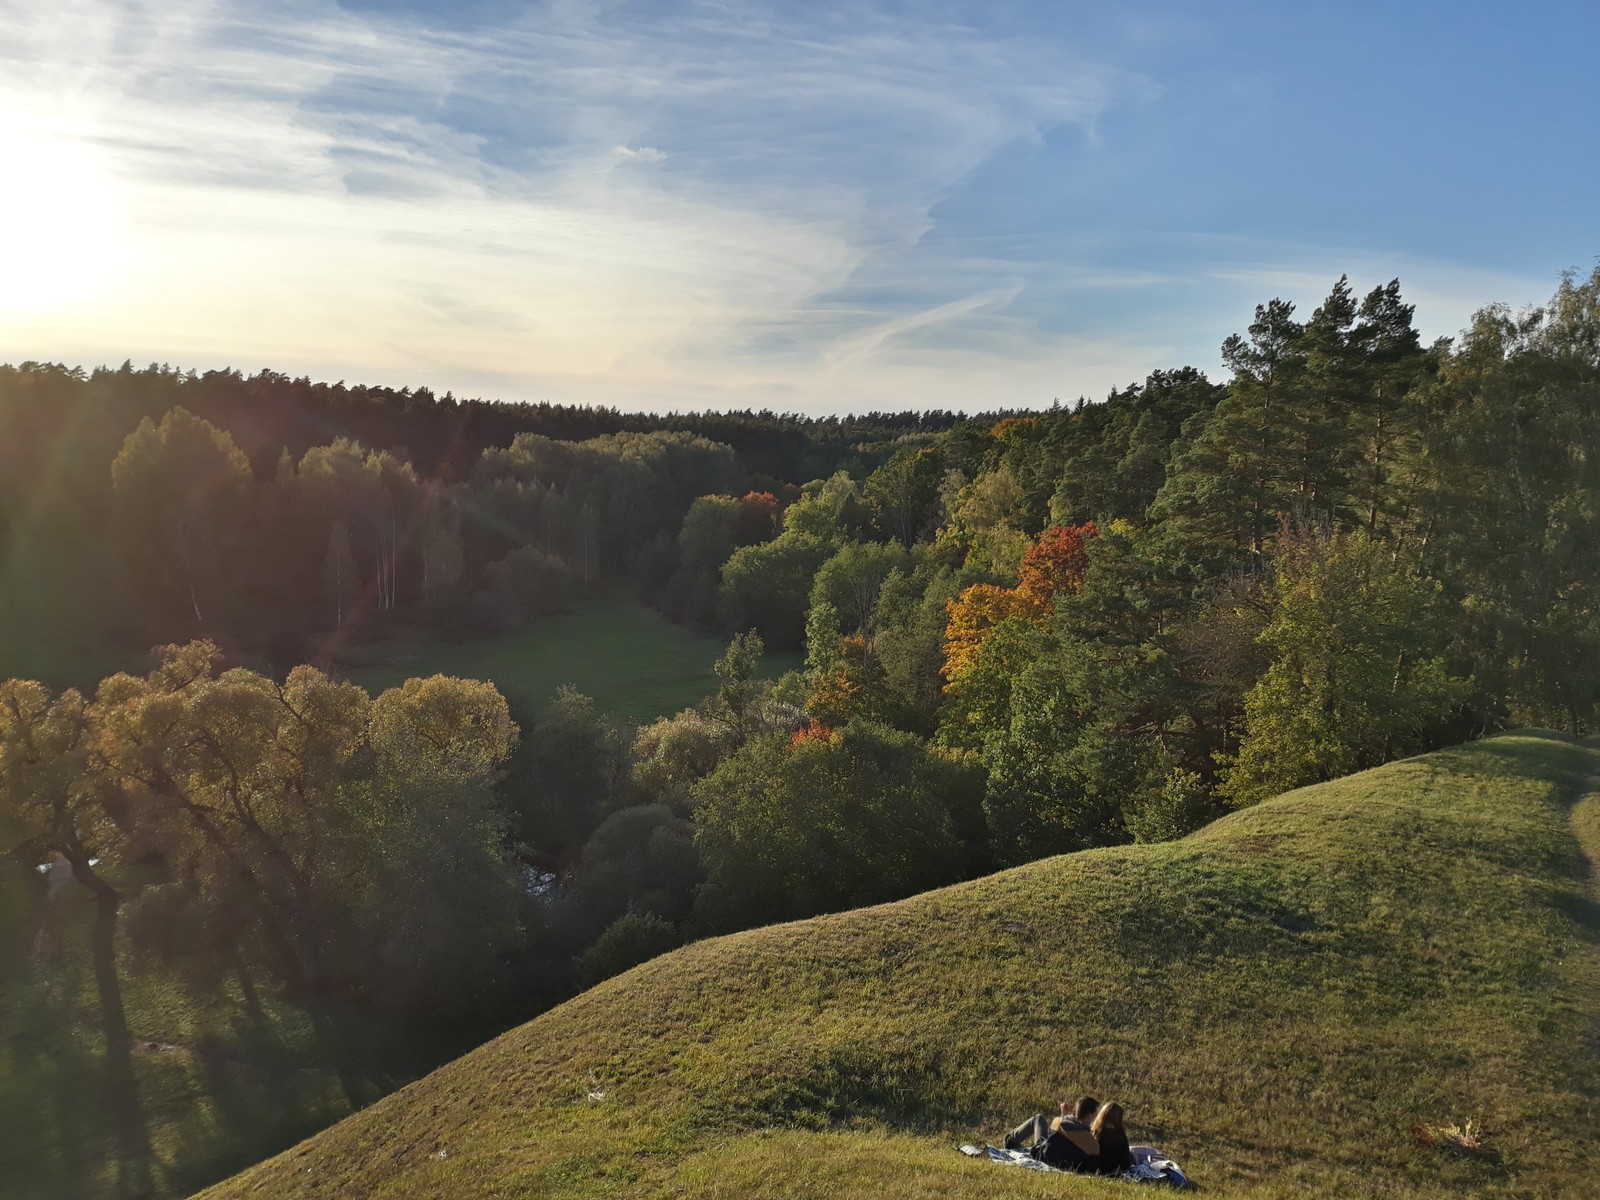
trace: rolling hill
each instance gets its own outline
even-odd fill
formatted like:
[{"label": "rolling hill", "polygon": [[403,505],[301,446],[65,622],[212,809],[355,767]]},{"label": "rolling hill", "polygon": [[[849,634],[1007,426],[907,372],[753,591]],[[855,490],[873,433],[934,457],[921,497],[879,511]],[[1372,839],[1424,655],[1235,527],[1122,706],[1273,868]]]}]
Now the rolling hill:
[{"label": "rolling hill", "polygon": [[[1600,855],[1600,751],[1551,734],[1520,733],[1433,754],[1300,791],[1229,816],[1183,841],[1059,857],[901,902],[697,943],[605,983],[205,1194],[217,1200],[251,1197],[935,1197],[1125,1194],[1127,1184],[1025,1173],[960,1157],[955,1142],[997,1138],[1014,1121],[1080,1090],[1123,1101],[1134,1138],[1167,1148],[1208,1192],[1221,1196],[1570,1196],[1592,1192],[1600,1162],[1600,919],[1592,856]],[[1466,1152],[1429,1144],[1426,1130],[1470,1123],[1482,1144]]]}]

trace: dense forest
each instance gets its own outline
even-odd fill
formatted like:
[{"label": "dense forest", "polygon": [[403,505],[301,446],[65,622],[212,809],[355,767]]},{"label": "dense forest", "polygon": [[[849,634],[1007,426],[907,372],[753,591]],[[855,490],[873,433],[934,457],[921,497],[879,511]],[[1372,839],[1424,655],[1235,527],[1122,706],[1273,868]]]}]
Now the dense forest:
[{"label": "dense forest", "polygon": [[[324,1000],[408,1022],[499,1027],[689,938],[895,898],[1064,850],[1177,837],[1235,806],[1498,728],[1534,724],[1592,732],[1600,702],[1600,270],[1566,278],[1541,309],[1483,308],[1459,339],[1422,344],[1397,282],[1358,296],[1343,278],[1308,316],[1275,299],[1223,345],[1223,382],[1190,368],[1158,371],[1098,402],[969,418],[941,412],[822,420],[762,413],[653,415],[475,401],[231,372],[0,367],[0,546],[16,569],[40,542],[94,557],[129,647],[166,646],[139,672],[0,684],[0,793],[8,852],[30,865],[58,855],[101,906],[105,948],[125,940],[140,971],[172,972],[197,988],[259,978],[325,1021]],[[572,690],[538,701],[439,676],[374,696],[341,679],[346,650],[396,622],[454,639],[535,622],[600,591],[631,593],[675,620],[721,629],[729,643],[699,707],[628,729]],[[758,669],[764,648],[803,649],[805,669],[768,682]]]}]

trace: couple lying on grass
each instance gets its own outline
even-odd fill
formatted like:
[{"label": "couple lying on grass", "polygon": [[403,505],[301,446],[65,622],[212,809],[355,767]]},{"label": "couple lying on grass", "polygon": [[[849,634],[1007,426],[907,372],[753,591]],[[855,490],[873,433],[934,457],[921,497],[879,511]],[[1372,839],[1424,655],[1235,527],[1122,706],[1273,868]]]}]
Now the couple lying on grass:
[{"label": "couple lying on grass", "polygon": [[1048,1120],[1044,1114],[1035,1115],[1007,1134],[1004,1143],[1005,1150],[1024,1150],[1037,1160],[1055,1168],[1089,1174],[1119,1175],[1133,1168],[1134,1160],[1124,1125],[1122,1106],[1113,1102],[1102,1104],[1091,1096],[1081,1096],[1074,1102],[1062,1101],[1059,1115]]}]

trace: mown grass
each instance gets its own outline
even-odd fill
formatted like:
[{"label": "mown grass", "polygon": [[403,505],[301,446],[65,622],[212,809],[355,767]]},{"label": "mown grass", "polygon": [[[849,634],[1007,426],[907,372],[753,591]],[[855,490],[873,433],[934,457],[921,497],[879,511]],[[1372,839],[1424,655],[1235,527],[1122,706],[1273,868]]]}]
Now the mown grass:
[{"label": "mown grass", "polygon": [[[511,634],[459,641],[432,638],[410,646],[377,646],[381,661],[349,670],[350,679],[375,693],[414,677],[441,674],[492,680],[503,692],[520,694],[536,704],[548,700],[561,685],[569,685],[594,699],[600,708],[624,720],[644,722],[682,710],[716,689],[711,666],[726,649],[727,639],[676,625],[638,603],[621,598],[588,601],[570,613],[541,618]],[[773,653],[762,659],[763,674],[771,678],[800,665],[799,655]]]},{"label": "mown grass", "polygon": [[[1014,1121],[1081,1090],[1124,1102],[1134,1137],[1170,1150],[1210,1193],[1253,1196],[1573,1196],[1591,1190],[1600,1165],[1600,930],[1589,854],[1600,853],[1600,811],[1588,794],[1600,754],[1552,735],[1520,734],[1399,763],[1241,811],[1180,842],[1064,856],[894,904],[697,943],[603,984],[206,1195],[214,1197],[835,1197],[1126,1194],[1118,1182],[1035,1176],[957,1156],[956,1142],[997,1138]],[[1484,1131],[1486,1153],[1462,1156],[1417,1144],[1411,1126],[1470,1120]]]}]

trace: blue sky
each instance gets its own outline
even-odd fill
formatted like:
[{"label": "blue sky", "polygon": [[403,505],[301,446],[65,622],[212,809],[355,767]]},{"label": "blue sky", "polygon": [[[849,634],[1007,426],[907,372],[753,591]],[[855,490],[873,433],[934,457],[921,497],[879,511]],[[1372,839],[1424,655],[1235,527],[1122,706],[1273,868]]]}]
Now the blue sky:
[{"label": "blue sky", "polygon": [[1453,335],[1480,304],[1543,300],[1563,267],[1588,268],[1600,252],[1593,117],[1600,108],[1600,8],[1587,4],[979,3],[790,4],[332,0],[0,3],[0,264],[0,358],[255,367],[512,399],[607,403],[633,408],[763,406],[810,411],[1049,405],[1188,363],[1218,374],[1218,344],[1275,294],[1311,309],[1343,271],[1363,290],[1398,275],[1427,336]]}]

